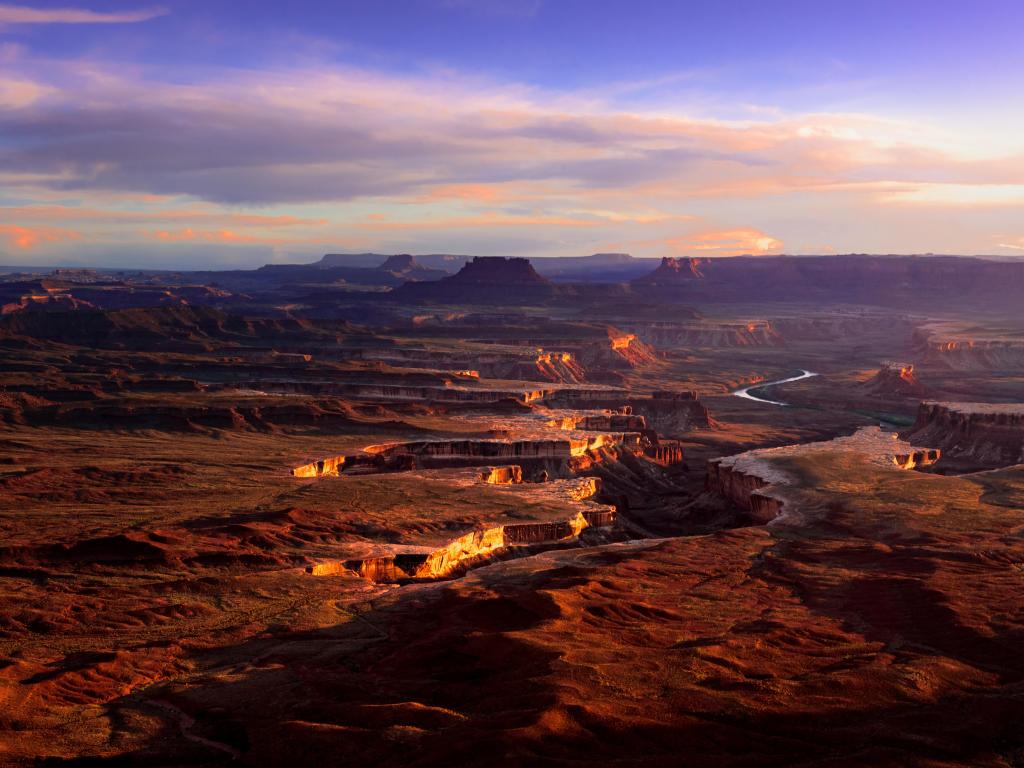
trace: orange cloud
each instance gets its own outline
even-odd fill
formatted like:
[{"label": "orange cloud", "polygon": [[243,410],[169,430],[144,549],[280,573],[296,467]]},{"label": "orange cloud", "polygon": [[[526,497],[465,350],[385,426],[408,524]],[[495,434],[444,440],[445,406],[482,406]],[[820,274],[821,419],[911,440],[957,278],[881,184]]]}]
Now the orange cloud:
[{"label": "orange cloud", "polygon": [[1019,251],[1024,251],[1024,237],[1018,237],[1016,238],[1005,238],[1005,242],[1001,241],[996,243],[996,247],[1005,249],[1009,249]]},{"label": "orange cloud", "polygon": [[691,254],[695,252],[702,252],[706,255],[715,256],[759,255],[777,253],[783,248],[783,242],[755,228],[740,228],[731,230],[709,231],[665,240],[664,245],[678,254]]},{"label": "orange cloud", "polygon": [[241,233],[231,229],[198,230],[190,227],[177,230],[141,230],[140,234],[146,238],[167,243],[190,242],[204,242],[228,245],[235,244],[265,245],[275,247],[298,246],[321,246],[334,244],[338,239],[332,232],[314,236],[299,236],[291,237]]},{"label": "orange cloud", "polygon": [[40,227],[30,228],[25,226],[0,224],[0,235],[4,236],[12,247],[22,250],[29,250],[44,242],[54,242],[62,240],[78,239],[82,237],[81,233],[73,231],[51,227]]},{"label": "orange cloud", "polygon": [[192,208],[184,208],[168,210],[136,211],[111,210],[93,207],[48,205],[31,205],[16,207],[0,208],[0,215],[21,220],[50,221],[78,220],[120,222],[194,222],[199,221],[214,225],[243,225],[273,228],[282,227],[321,226],[329,222],[325,219],[317,219],[286,215],[271,215],[221,212]]},{"label": "orange cloud", "polygon": [[601,218],[581,218],[568,216],[530,215],[516,215],[497,213],[484,213],[482,214],[441,218],[406,220],[390,220],[378,214],[371,215],[367,220],[355,225],[362,229],[385,230],[450,230],[479,228],[532,226],[537,227],[548,226],[574,228],[597,227],[607,222]]},{"label": "orange cloud", "polygon": [[484,202],[489,203],[506,202],[513,198],[497,185],[485,184],[466,184],[450,184],[434,186],[417,199],[417,202],[434,202],[446,200],[460,200],[472,202]]},{"label": "orange cloud", "polygon": [[280,238],[272,238],[240,234],[228,229],[200,231],[188,228],[175,231],[166,230],[150,231],[144,231],[143,235],[165,242],[199,241],[229,243],[239,243],[277,245],[283,244],[287,241]]}]

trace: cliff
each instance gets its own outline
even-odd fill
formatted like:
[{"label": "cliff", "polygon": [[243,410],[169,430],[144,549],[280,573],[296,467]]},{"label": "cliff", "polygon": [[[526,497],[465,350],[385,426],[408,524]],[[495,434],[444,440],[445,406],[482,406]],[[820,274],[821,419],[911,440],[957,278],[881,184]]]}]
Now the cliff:
[{"label": "cliff", "polygon": [[475,257],[454,275],[436,281],[419,283],[406,283],[392,291],[388,296],[396,301],[431,302],[468,304],[478,303],[499,304],[542,302],[552,299],[557,293],[552,283],[537,273],[527,258]]},{"label": "cliff", "polygon": [[754,522],[767,523],[790,511],[792,490],[799,483],[786,466],[794,460],[807,460],[813,464],[818,458],[831,455],[852,455],[880,467],[905,470],[931,465],[939,460],[941,453],[937,449],[916,447],[894,433],[884,432],[879,427],[866,427],[849,436],[827,441],[756,450],[708,461],[705,489],[746,510]]},{"label": "cliff", "polygon": [[883,364],[874,376],[860,384],[861,389],[871,395],[917,398],[927,397],[929,393],[928,388],[921,384],[916,377],[913,363],[889,362]]},{"label": "cliff", "polygon": [[503,284],[509,286],[532,285],[550,285],[549,281],[537,273],[529,259],[521,258],[489,257],[475,257],[457,273],[444,281],[449,285],[462,284],[478,284],[482,285]]},{"label": "cliff", "polygon": [[304,478],[336,475],[353,470],[373,472],[406,471],[419,468],[447,468],[489,465],[498,460],[515,461],[520,467],[520,478],[524,463],[530,462],[533,468],[550,467],[568,471],[573,459],[584,459],[590,454],[603,448],[614,447],[636,454],[642,454],[649,440],[639,432],[619,433],[606,433],[560,439],[503,440],[499,439],[431,440],[383,444],[366,446],[361,453],[318,460],[294,468],[291,475]]},{"label": "cliff", "polygon": [[989,469],[1024,463],[1024,404],[1000,404],[937,402],[931,401],[920,404],[915,424],[903,433],[906,439],[940,447],[944,454],[943,464],[962,469]]},{"label": "cliff", "polygon": [[643,417],[646,428],[669,437],[677,437],[691,430],[715,428],[715,423],[705,405],[700,401],[697,393],[691,390],[679,391],[656,391],[647,397],[631,395],[623,390],[563,388],[546,394],[543,401],[551,407],[561,407],[579,409],[607,409]]},{"label": "cliff", "polygon": [[632,280],[632,285],[641,287],[652,286],[690,285],[693,281],[703,279],[704,275],[701,269],[703,261],[693,258],[688,259],[665,257],[654,271],[644,276]]},{"label": "cliff", "polygon": [[544,487],[563,500],[568,510],[564,518],[481,527],[464,533],[438,548],[426,551],[402,551],[341,562],[335,561],[320,562],[307,567],[306,572],[316,576],[332,575],[348,570],[373,581],[390,582],[443,579],[459,575],[471,568],[486,564],[496,558],[512,556],[529,548],[545,548],[576,539],[586,529],[611,527],[616,523],[615,507],[594,502],[593,498],[601,489],[601,480],[592,476],[552,482]]},{"label": "cliff", "polygon": [[768,321],[752,321],[744,323],[726,323],[702,321],[679,322],[675,320],[658,320],[653,322],[631,323],[625,326],[636,333],[641,340],[656,347],[706,347],[721,348],[744,347],[766,347],[783,346],[784,338]]},{"label": "cliff", "polygon": [[977,335],[963,331],[955,326],[951,328],[939,323],[918,328],[912,336],[924,363],[954,370],[1012,370],[1024,367],[1024,339],[1015,334],[999,335]]},{"label": "cliff", "polygon": [[847,254],[832,256],[795,257],[791,256],[748,256],[708,259],[692,267],[678,260],[665,262],[650,274],[633,282],[634,290],[642,290],[662,299],[684,295],[687,300],[736,302],[752,300],[778,302],[825,302],[925,308],[972,307],[990,309],[1015,309],[1024,293],[1024,262],[948,256],[880,256],[864,254]]}]

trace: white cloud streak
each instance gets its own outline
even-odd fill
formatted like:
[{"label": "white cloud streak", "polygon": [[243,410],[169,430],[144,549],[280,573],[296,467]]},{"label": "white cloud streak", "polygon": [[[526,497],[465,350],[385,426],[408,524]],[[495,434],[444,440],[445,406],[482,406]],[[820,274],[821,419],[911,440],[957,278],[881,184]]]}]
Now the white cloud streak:
[{"label": "white cloud streak", "polygon": [[168,14],[167,10],[161,7],[114,12],[102,12],[79,8],[63,8],[41,9],[20,5],[0,4],[0,25],[39,24],[118,24],[143,22]]}]

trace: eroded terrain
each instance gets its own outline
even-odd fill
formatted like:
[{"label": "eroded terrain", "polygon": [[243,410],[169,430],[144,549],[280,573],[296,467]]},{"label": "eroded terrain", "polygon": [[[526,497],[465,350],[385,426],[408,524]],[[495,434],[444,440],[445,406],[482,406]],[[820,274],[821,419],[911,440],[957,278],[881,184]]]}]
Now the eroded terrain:
[{"label": "eroded terrain", "polygon": [[[42,759],[103,758],[158,765],[408,764],[576,764],[580,762],[716,765],[1015,765],[1023,761],[1024,467],[1024,319],[1012,306],[898,304],[895,293],[870,303],[871,284],[850,279],[850,295],[815,294],[814,305],[794,300],[816,273],[754,302],[704,283],[728,268],[674,261],[627,285],[554,283],[518,261],[475,263],[451,277],[398,257],[377,268],[345,268],[346,286],[320,285],[306,271],[282,281],[241,273],[203,290],[178,276],[108,284],[98,279],[7,281],[0,333],[0,762],[28,766]],[[770,387],[805,370],[818,375]]]}]

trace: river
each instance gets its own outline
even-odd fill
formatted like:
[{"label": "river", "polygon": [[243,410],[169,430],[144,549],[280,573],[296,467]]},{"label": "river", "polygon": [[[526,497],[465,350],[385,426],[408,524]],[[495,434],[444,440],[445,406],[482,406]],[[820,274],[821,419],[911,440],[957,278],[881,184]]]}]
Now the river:
[{"label": "river", "polygon": [[777,385],[801,380],[819,375],[819,374],[805,370],[802,370],[801,374],[796,376],[774,381],[763,382],[742,388],[732,392],[733,395],[758,402],[784,407],[789,405],[783,402],[770,400],[762,397],[757,396],[751,393],[752,390],[763,390],[769,387]]}]

